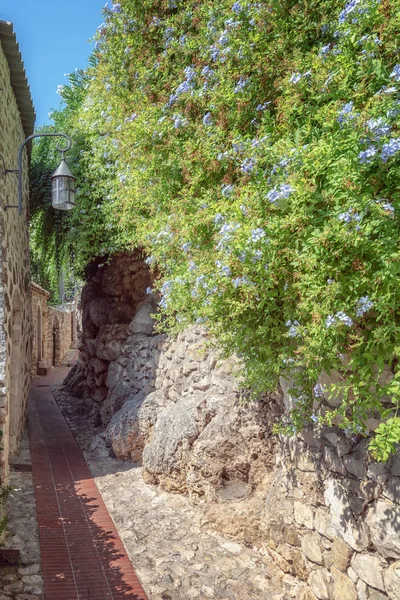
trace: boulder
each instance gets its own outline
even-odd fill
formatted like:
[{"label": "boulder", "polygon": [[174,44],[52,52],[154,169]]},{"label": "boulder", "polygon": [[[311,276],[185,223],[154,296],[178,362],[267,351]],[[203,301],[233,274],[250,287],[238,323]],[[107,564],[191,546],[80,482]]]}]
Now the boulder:
[{"label": "boulder", "polygon": [[153,426],[157,419],[158,413],[162,405],[162,396],[158,391],[150,393],[146,396],[141,392],[128,399],[120,410],[114,414],[107,428],[107,436],[111,443],[114,453],[118,459],[125,460],[139,461],[142,457],[143,448],[148,440]]},{"label": "boulder", "polygon": [[96,342],[96,354],[97,358],[109,361],[114,361],[121,355],[122,345],[128,335],[127,325],[123,324],[117,325],[106,325],[99,330]]},{"label": "boulder", "polygon": [[96,297],[91,300],[85,307],[87,313],[91,320],[98,328],[104,325],[108,322],[108,316],[110,308],[110,302],[107,298],[103,297]]},{"label": "boulder", "polygon": [[152,316],[156,309],[155,302],[151,301],[151,297],[149,295],[147,303],[146,300],[138,309],[134,317],[129,325],[129,333],[132,334],[142,333],[148,335],[152,335],[154,327],[154,320]]},{"label": "boulder", "polygon": [[[156,422],[151,440],[144,450],[143,455],[143,465],[146,472],[151,475],[151,479],[159,482],[160,478],[169,478],[179,480],[179,487],[184,486],[186,465],[190,448],[199,435],[201,425],[198,419],[198,415],[204,402],[211,407],[214,403],[212,398],[207,399],[200,393],[179,400],[174,404],[167,406]],[[213,408],[216,410],[217,400]]]}]

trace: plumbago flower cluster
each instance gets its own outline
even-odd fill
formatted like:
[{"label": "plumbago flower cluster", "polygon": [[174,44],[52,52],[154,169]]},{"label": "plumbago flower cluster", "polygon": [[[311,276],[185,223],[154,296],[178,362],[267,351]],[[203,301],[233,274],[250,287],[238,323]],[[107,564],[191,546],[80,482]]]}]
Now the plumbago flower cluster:
[{"label": "plumbago flower cluster", "polygon": [[[105,8],[105,21],[98,31],[96,50],[81,82],[75,80],[61,91],[66,106],[54,116],[74,133],[80,153],[80,195],[68,242],[73,246],[77,268],[82,268],[92,257],[140,246],[149,254],[151,266],[164,275],[157,288],[162,295],[162,325],[173,330],[194,322],[204,322],[228,353],[235,352],[244,360],[244,383],[255,391],[275,389],[280,376],[291,380],[299,401],[283,430],[296,431],[310,421],[326,424],[334,423],[351,433],[372,436],[371,452],[384,461],[400,441],[399,301],[400,165],[400,66],[396,46],[400,28],[400,0],[322,0],[315,2],[280,0],[221,0],[207,1],[122,0]],[[336,390],[318,385],[319,374],[337,370],[344,375],[341,407],[326,412],[321,402]],[[371,416],[383,420],[375,435],[368,430]]]}]

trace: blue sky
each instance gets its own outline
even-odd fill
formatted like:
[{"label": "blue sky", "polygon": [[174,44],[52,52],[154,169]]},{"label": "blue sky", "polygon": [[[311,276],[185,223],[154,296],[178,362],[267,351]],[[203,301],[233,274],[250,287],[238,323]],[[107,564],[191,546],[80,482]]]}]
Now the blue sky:
[{"label": "blue sky", "polygon": [[68,83],[64,74],[86,66],[92,47],[89,41],[102,21],[102,9],[106,0],[0,0],[0,19],[13,22],[26,70],[37,115],[36,124],[38,126],[49,122],[48,114],[52,108],[59,108],[60,98],[56,93],[57,85]]}]

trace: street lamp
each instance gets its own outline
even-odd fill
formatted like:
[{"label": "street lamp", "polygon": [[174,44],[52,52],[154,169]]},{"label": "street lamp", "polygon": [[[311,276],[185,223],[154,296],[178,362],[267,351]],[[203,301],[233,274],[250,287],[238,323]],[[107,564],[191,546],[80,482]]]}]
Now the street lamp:
[{"label": "street lamp", "polygon": [[0,171],[1,176],[10,173],[18,173],[18,205],[12,205],[4,206],[5,210],[9,208],[19,208],[19,214],[22,214],[23,196],[23,176],[22,167],[23,151],[26,144],[35,137],[63,137],[67,139],[68,143],[64,149],[57,146],[57,150],[62,153],[62,160],[52,177],[52,205],[54,209],[67,211],[74,208],[75,200],[75,185],[76,179],[72,174],[67,165],[64,158],[64,154],[71,148],[72,144],[71,138],[65,133],[49,133],[39,133],[31,135],[24,140],[20,147],[18,155],[18,169],[3,169],[3,172]]}]

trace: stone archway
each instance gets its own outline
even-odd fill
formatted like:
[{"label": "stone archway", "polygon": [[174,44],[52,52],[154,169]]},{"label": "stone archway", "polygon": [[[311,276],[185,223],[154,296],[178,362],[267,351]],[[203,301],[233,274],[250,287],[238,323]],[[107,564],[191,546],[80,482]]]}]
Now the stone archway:
[{"label": "stone archway", "polygon": [[53,350],[52,355],[52,366],[55,367],[60,365],[61,361],[61,337],[60,324],[58,316],[55,316],[53,321],[52,334],[52,338],[53,342],[52,347]]},{"label": "stone archway", "polygon": [[17,449],[20,431],[20,412],[22,409],[21,388],[23,371],[21,359],[22,357],[22,310],[21,299],[19,293],[15,292],[13,297],[12,306],[11,341],[10,368],[10,382],[9,387],[10,391],[9,398],[9,453],[11,457],[15,453]]}]

